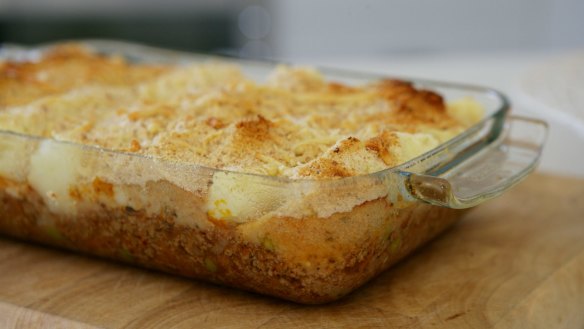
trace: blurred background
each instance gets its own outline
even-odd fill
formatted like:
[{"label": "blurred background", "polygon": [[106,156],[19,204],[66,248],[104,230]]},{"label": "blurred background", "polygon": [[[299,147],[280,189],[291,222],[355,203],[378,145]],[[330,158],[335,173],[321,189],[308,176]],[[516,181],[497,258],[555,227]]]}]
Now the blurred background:
[{"label": "blurred background", "polygon": [[484,85],[499,89],[511,96],[516,113],[541,117],[548,121],[552,128],[542,167],[546,171],[584,176],[584,92],[584,20],[584,0],[501,0],[479,1],[457,0],[363,0],[359,1],[309,0],[270,1],[186,0],[0,0],[0,43],[36,44],[67,39],[93,38],[120,39],[182,50],[250,57],[283,59],[305,64],[333,66],[361,71],[462,82]]},{"label": "blurred background", "polygon": [[584,47],[584,3],[579,0],[502,0],[480,1],[454,0],[372,0],[350,1],[322,0],[263,1],[187,0],[0,0],[0,42],[34,44],[56,40],[79,38],[111,38],[131,40],[178,49],[209,52],[223,51],[244,52],[248,55],[285,57],[369,54],[412,54],[452,51],[490,51],[504,49],[558,49]]}]

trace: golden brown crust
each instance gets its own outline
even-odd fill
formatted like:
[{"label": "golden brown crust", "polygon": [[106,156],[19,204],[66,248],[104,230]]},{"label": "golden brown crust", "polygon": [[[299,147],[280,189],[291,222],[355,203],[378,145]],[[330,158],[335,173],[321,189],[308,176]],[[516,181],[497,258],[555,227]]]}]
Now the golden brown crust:
[{"label": "golden brown crust", "polygon": [[163,73],[166,69],[160,66],[148,65],[130,65],[122,57],[110,57],[96,56],[84,48],[73,44],[66,44],[55,48],[47,52],[39,62],[6,62],[0,65],[0,110],[6,107],[26,104],[32,100],[51,95],[59,94],[68,91],[81,85],[93,84],[113,86],[120,86],[131,85],[151,79]]},{"label": "golden brown crust", "polygon": [[[366,174],[399,164],[425,152],[457,134],[476,119],[466,120],[464,124],[448,114],[443,97],[431,91],[416,89],[411,83],[398,80],[384,80],[365,86],[350,86],[335,82],[328,82],[316,71],[311,69],[278,67],[265,84],[258,84],[244,77],[237,67],[222,63],[208,63],[184,68],[129,64],[121,58],[100,56],[74,45],[65,45],[47,53],[39,62],[5,63],[0,70],[0,121],[0,128],[112,149],[154,156],[173,161],[193,163],[215,168],[295,178],[334,178]],[[361,141],[351,147],[344,144],[353,137]],[[344,148],[342,159],[330,150]]]},{"label": "golden brown crust", "polygon": [[399,144],[395,134],[384,130],[381,134],[372,138],[367,141],[365,146],[367,150],[375,152],[384,162],[385,164],[390,165],[396,163],[397,161],[394,154],[390,153],[389,150],[395,147]]}]

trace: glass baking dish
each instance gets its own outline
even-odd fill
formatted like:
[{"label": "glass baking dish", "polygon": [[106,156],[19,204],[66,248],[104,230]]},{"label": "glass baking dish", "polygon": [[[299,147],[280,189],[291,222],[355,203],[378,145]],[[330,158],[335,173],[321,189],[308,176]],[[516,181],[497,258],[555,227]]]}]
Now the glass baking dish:
[{"label": "glass baking dish", "polygon": [[[0,230],[2,234],[70,249],[307,304],[327,303],[344,296],[388,268],[455,222],[469,208],[500,195],[533,171],[541,154],[547,130],[546,123],[537,120],[509,115],[509,103],[503,95],[493,89],[449,83],[410,79],[416,86],[436,91],[449,100],[472,97],[486,109],[485,118],[458,136],[430,151],[401,165],[363,176],[323,180],[299,180],[226,171],[139,155],[0,130]],[[121,55],[134,62],[181,64],[206,61],[208,57],[113,41],[82,41],[86,45],[100,53]],[[243,205],[229,220],[217,220],[209,211],[209,190],[215,184],[223,184],[227,200]],[[38,57],[48,46],[32,48],[6,46],[0,52],[0,59],[22,60]],[[321,69],[327,78],[349,84],[369,82],[385,77]],[[273,63],[231,60],[241,65],[249,76],[261,79],[274,67]]]}]

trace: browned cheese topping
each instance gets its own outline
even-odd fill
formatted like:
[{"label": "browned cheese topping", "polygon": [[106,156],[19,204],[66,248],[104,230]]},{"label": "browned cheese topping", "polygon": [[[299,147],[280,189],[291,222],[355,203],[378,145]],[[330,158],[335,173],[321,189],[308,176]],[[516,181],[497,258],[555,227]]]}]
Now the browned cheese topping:
[{"label": "browned cheese topping", "polygon": [[464,99],[447,105],[441,96],[431,91],[417,89],[408,82],[388,80],[357,86],[352,86],[326,81],[318,71],[308,68],[277,67],[262,84],[245,77],[237,65],[215,61],[185,66],[168,66],[129,63],[120,56],[100,56],[78,45],[64,45],[47,52],[38,61],[20,62],[0,62],[0,129],[7,130],[162,158],[173,161],[244,172],[295,178],[337,178],[371,173],[400,164],[433,148],[458,134],[482,118],[482,107],[472,100]]}]

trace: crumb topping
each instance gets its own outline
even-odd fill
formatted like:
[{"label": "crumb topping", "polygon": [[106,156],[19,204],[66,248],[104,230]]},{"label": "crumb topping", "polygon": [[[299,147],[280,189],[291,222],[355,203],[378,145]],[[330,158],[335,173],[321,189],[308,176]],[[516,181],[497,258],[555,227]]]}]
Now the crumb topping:
[{"label": "crumb topping", "polygon": [[458,134],[482,118],[482,107],[472,100],[459,100],[452,106],[447,105],[442,97],[433,91],[417,89],[408,81],[386,80],[355,86],[328,81],[315,69],[281,66],[276,68],[264,83],[258,83],[246,77],[237,65],[214,61],[186,66],[166,66],[130,63],[118,56],[102,56],[77,45],[64,45],[54,48],[37,61],[23,62],[0,62],[0,129],[159,157],[172,161],[191,163],[216,168],[274,176],[323,179],[367,174],[400,164],[435,147]]}]

